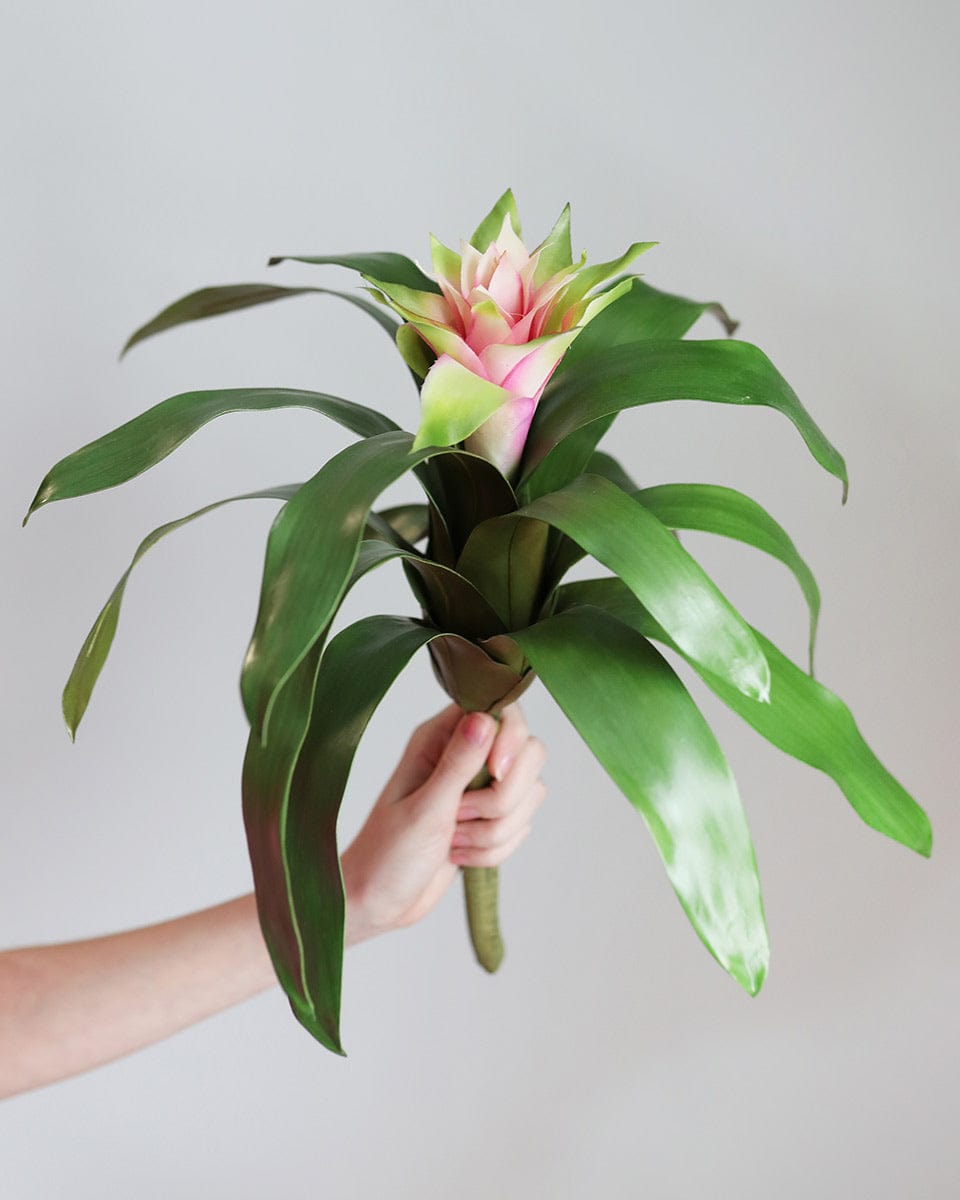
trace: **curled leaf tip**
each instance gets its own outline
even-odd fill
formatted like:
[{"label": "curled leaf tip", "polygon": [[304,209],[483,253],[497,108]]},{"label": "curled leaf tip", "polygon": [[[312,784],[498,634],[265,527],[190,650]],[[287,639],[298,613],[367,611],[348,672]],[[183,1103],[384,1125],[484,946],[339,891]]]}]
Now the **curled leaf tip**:
[{"label": "curled leaf tip", "polygon": [[277,265],[283,261],[285,256],[270,256],[267,261],[267,266],[270,267]]}]

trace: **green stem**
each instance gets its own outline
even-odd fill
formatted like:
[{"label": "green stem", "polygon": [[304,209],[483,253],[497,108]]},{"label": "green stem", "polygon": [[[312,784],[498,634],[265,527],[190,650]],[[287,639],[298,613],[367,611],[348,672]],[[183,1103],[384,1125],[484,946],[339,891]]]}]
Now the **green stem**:
[{"label": "green stem", "polygon": [[[463,867],[462,871],[467,918],[472,947],[478,962],[489,973],[496,972],[504,958],[504,945],[499,926],[498,897],[499,869],[495,867]],[[488,786],[492,779],[485,765],[467,788],[468,792]],[[494,713],[495,718],[499,719],[499,713]]]}]

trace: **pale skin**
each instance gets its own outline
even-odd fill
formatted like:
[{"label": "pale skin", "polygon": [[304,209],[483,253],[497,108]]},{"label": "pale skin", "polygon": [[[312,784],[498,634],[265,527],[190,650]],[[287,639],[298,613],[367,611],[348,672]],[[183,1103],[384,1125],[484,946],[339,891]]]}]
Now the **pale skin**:
[{"label": "pale skin", "polygon": [[[16,949],[0,953],[0,1098],[82,1072],[148,1045],[277,984],[259,928],[253,895],[246,895],[214,907],[151,926],[77,942]],[[453,705],[415,731],[397,767],[359,833],[342,857],[347,910],[345,937],[347,945],[415,923],[432,910],[463,866],[495,866],[507,859],[528,834],[532,817],[546,794],[540,775],[545,753],[515,706],[505,710],[499,727],[487,714],[465,715]],[[485,763],[494,779],[489,787],[465,795],[466,787]]]}]

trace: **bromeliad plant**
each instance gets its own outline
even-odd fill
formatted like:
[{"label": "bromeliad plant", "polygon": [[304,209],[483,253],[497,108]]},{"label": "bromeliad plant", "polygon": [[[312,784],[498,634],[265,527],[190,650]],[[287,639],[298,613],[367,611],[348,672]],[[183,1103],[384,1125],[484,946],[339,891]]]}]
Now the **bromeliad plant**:
[{"label": "bromeliad plant", "polygon": [[[193,392],[174,396],[55,464],[29,508],[119,485],[158,463],[207,422],[228,412],[302,406],[332,418],[359,437],[303,484],[275,487],[220,501],[160,527],[144,539],[87,637],[64,691],[63,712],[73,737],[111,646],[128,574],[162,536],[231,500],[264,497],[284,502],[268,538],[258,615],[242,669],[241,693],[251,729],[243,770],[243,808],[262,928],[279,978],[299,1019],[320,1042],[338,1053],[344,902],[336,838],[337,813],[358,742],[374,710],[412,655],[426,646],[442,686],[463,709],[499,712],[539,676],[615,783],[644,818],[681,904],[710,953],[749,993],[757,993],[767,969],[768,945],[753,847],[734,780],[712,732],[655,642],[676,652],[724,702],[774,745],[831,776],[865,823],[926,856],[932,847],[928,818],[867,747],[845,705],[811,675],[820,593],[788,535],[756,502],[729,488],[700,483],[637,487],[617,460],[596,447],[621,410],[674,398],[774,408],[793,422],[815,460],[847,487],[844,462],[760,349],[738,340],[682,340],[700,316],[711,311],[732,335],[735,327],[721,308],[656,290],[625,270],[651,243],[635,243],[617,260],[590,267],[572,257],[568,208],[535,251],[525,248],[512,194],[508,190],[458,253],[432,240],[433,276],[396,252],[296,257],[295,261],[348,267],[361,273],[373,298],[319,288],[244,284],[192,292],[134,333],[124,349],[178,324],[299,294],[335,294],[364,310],[394,339],[420,391],[420,425],[414,437],[378,411],[323,393],[272,388]],[[732,537],[777,558],[792,571],[810,608],[808,673],[796,666],[734,609],[675,535],[685,529]],[[401,563],[422,616],[369,616],[328,637],[340,604],[357,579],[390,560]],[[495,870],[464,871],[471,938],[480,963],[494,971],[501,958]],[[380,493],[409,472],[421,484],[426,501],[374,511]],[[609,570],[602,578],[563,583],[567,570],[587,555]]]}]

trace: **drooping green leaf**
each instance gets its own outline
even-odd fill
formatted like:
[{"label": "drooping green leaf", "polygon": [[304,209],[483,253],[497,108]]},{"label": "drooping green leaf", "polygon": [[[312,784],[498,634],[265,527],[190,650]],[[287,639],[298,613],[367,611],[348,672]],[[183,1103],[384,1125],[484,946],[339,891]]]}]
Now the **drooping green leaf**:
[{"label": "drooping green leaf", "polygon": [[561,491],[544,496],[518,511],[520,516],[532,517],[557,527],[601,563],[617,574],[688,654],[739,689],[762,700],[769,692],[769,673],[761,651],[749,627],[667,528],[641,505],[603,477],[582,475]]},{"label": "drooping green leaf", "polygon": [[249,721],[260,737],[266,737],[270,712],[277,693],[335,613],[353,569],[367,517],[374,502],[387,487],[431,455],[442,452],[432,448],[413,452],[411,435],[392,430],[353,444],[328,461],[297,493],[278,516],[269,535],[258,612],[241,679],[241,691]]},{"label": "drooping green leaf", "polygon": [[249,734],[242,772],[243,815],[256,895],[260,926],[278,978],[291,1003],[295,1014],[317,1039],[334,1052],[343,1054],[336,1028],[317,1020],[305,986],[301,934],[290,900],[282,834],[292,776],[309,723],[314,681],[322,649],[318,643],[308,651],[288,680],[275,705],[276,728],[270,742],[264,743],[253,729]]},{"label": "drooping green leaf", "polygon": [[812,573],[786,532],[758,503],[734,489],[706,484],[669,484],[643,489],[636,493],[636,498],[665,525],[672,529],[701,531],[731,538],[760,550],[779,560],[793,573],[808,605],[810,616],[808,647],[809,670],[812,675],[816,633],[820,604],[820,593]]},{"label": "drooping green leaf", "polygon": [[732,320],[721,305],[715,302],[700,302],[656,289],[635,276],[630,289],[587,326],[567,353],[557,372],[557,376],[582,360],[607,353],[612,347],[644,341],[682,338],[703,315],[712,313],[723,326],[728,336],[735,332],[738,322]]},{"label": "drooping green leaf", "polygon": [[120,354],[121,359],[136,344],[152,336],[181,324],[228,313],[285,298],[311,293],[338,297],[354,305],[369,315],[395,340],[398,323],[379,306],[363,297],[335,290],[315,287],[286,287],[252,283],[209,287],[192,292],[161,311],[158,315],[136,330],[126,342]]},{"label": "drooping green leaf", "polygon": [[241,388],[184,393],[171,397],[57,462],[42,482],[23,522],[42,505],[55,501],[84,495],[122,484],[157,464],[207,423],[227,413],[301,407],[317,411],[363,437],[397,430],[396,423],[377,411],[331,395],[293,389],[260,388],[252,389]]},{"label": "drooping green leaf", "polygon": [[521,226],[516,204],[512,191],[509,187],[501,196],[474,232],[469,242],[472,246],[483,253],[496,238],[501,230],[504,218],[508,213],[515,234],[521,237]]},{"label": "drooping green leaf", "polygon": [[183,517],[160,526],[141,541],[131,561],[98,616],[86,638],[73,667],[62,696],[62,711],[71,739],[75,738],[77,729],[88,706],[89,700],[110,650],[114,638],[126,585],[134,568],[147,551],[168,534],[200,517],[234,501],[261,498],[289,500],[300,484],[279,486],[217,501]]},{"label": "drooping green leaf", "polygon": [[754,852],[735,782],[715,738],[675,673],[645,638],[598,608],[574,608],[513,635],[543,682],[606,771],[647,823],[676,894],[698,934],[719,963],[751,994],[758,992],[767,970],[769,951]]},{"label": "drooping green leaf", "polygon": [[357,622],[332,639],[323,656],[317,677],[309,729],[299,754],[279,832],[290,904],[300,940],[305,1006],[293,995],[293,1010],[305,1027],[325,1044],[342,1053],[339,1025],[345,907],[336,835],[337,816],[357,745],[370,719],[386,692],[417,650],[436,636],[436,631],[401,617],[373,616]]},{"label": "drooping green leaf", "polygon": [[[848,708],[837,696],[797,667],[757,630],[753,630],[772,672],[769,704],[755,702],[688,659],[706,685],[768,741],[786,753],[832,777],[864,823],[921,854],[930,855],[932,836],[929,822],[922,809],[878,760],[863,738]],[[610,578],[569,583],[558,590],[558,609],[587,604],[600,607],[641,632],[683,653],[620,580]]]},{"label": "drooping green leaf", "polygon": [[387,251],[378,252],[320,256],[290,255],[274,256],[268,260],[268,267],[287,261],[319,265],[334,265],[354,270],[365,276],[371,276],[380,280],[424,291],[440,292],[439,285],[423,272],[414,261],[401,254]]},{"label": "drooping green leaf", "polygon": [[[356,622],[331,640],[317,669],[318,645],[309,651],[280,692],[275,709],[276,726],[265,746],[251,730],[244,770],[244,811],[261,923],[277,973],[298,1019],[321,1044],[342,1055],[339,1025],[345,905],[336,834],[337,816],[357,745],[378,704],[414,653],[422,646],[457,645],[482,656],[478,647],[408,618],[375,615]],[[508,688],[515,675],[488,659],[491,675],[500,671]]]},{"label": "drooping green leaf", "polygon": [[[565,483],[550,466],[551,455],[565,440],[600,419],[632,407],[674,399],[692,399],[733,405],[768,406],[786,415],[797,428],[817,462],[843,482],[846,497],[847,475],[843,459],[805,410],[794,392],[758,347],[740,341],[669,341],[644,341],[615,347],[599,359],[594,355],[568,368],[548,387],[533,419],[525,453],[521,496],[532,498]],[[601,436],[605,429],[595,426]]]}]

